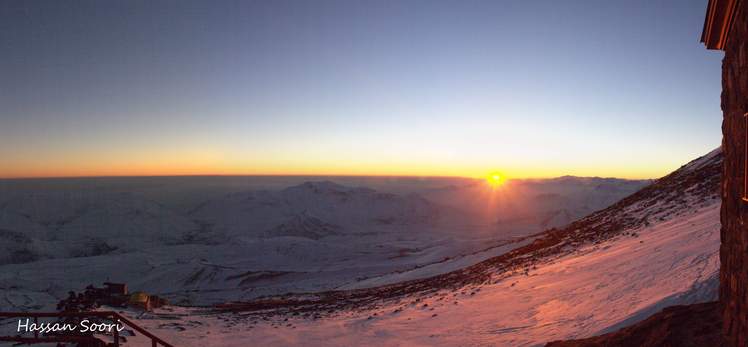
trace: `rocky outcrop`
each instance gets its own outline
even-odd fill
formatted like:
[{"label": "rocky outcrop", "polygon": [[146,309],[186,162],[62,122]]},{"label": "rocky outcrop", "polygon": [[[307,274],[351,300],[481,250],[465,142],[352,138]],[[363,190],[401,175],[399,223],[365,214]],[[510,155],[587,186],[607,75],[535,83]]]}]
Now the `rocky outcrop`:
[{"label": "rocky outcrop", "polygon": [[748,43],[748,21],[745,4],[741,4],[735,15],[730,35],[726,45],[722,79],[723,89],[722,98],[723,120],[723,148],[725,157],[722,175],[721,243],[720,258],[721,262],[720,299],[723,304],[724,332],[731,346],[748,346],[748,224],[748,202],[744,201],[746,154],[746,143],[748,120],[744,115],[748,110]]},{"label": "rocky outcrop", "polygon": [[718,302],[707,303],[683,306],[675,306],[669,307],[639,323],[612,333],[590,338],[578,340],[550,342],[546,347],[627,347],[631,346],[648,347],[670,346],[685,347],[702,347],[706,346],[715,347],[725,346],[721,332],[722,324],[720,306]]}]

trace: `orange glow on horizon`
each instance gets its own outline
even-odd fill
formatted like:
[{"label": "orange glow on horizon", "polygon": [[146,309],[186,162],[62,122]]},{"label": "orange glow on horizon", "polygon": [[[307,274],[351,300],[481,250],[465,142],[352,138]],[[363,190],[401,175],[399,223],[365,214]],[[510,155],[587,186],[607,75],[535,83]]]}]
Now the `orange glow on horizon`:
[{"label": "orange glow on horizon", "polygon": [[60,143],[37,144],[22,151],[11,147],[0,147],[0,178],[123,176],[254,175],[295,176],[399,176],[422,177],[460,177],[482,179],[499,168],[499,182],[508,179],[540,179],[570,175],[646,179],[662,177],[697,155],[689,154],[684,156],[662,155],[666,150],[652,151],[650,155],[636,155],[623,150],[610,150],[606,147],[559,149],[523,144],[525,131],[511,124],[484,133],[460,133],[452,137],[450,128],[435,132],[431,137],[446,138],[453,142],[425,140],[416,142],[410,137],[393,134],[384,144],[376,139],[364,138],[357,142],[347,138],[340,139],[314,136],[296,138],[291,141],[271,140],[254,142],[244,138],[189,137],[189,132],[165,135],[156,139],[140,138],[136,141],[125,138],[104,139],[90,138],[72,144]]},{"label": "orange glow on horizon", "polygon": [[[354,163],[338,163],[328,166],[316,166],[303,163],[271,163],[236,165],[223,162],[193,162],[169,161],[158,163],[133,163],[125,162],[117,164],[110,163],[102,164],[89,163],[76,165],[69,163],[61,165],[32,165],[25,167],[0,168],[0,178],[53,178],[78,177],[162,176],[245,176],[370,176],[435,177],[457,177],[483,179],[493,188],[497,188],[507,183],[507,174],[495,174],[485,175],[486,170],[481,167],[461,167],[434,165],[388,166],[379,164],[361,165]],[[510,170],[511,176],[520,179],[538,179],[558,177],[565,175],[611,177],[634,179],[645,179],[661,177],[668,172],[643,175],[630,169],[623,171],[613,170],[606,168],[591,170],[584,168],[564,171],[549,167]]]},{"label": "orange glow on horizon", "polygon": [[[0,166],[0,178],[89,177],[120,176],[230,176],[253,175],[284,176],[400,176],[423,177],[459,177],[484,179],[492,186],[497,187],[506,183],[508,177],[520,179],[531,178],[552,178],[566,175],[612,177],[636,179],[661,177],[678,167],[679,162],[672,162],[672,169],[663,166],[657,167],[643,163],[634,166],[629,162],[601,163],[593,166],[571,163],[546,161],[541,163],[457,157],[432,157],[417,159],[410,156],[395,157],[389,156],[324,155],[320,153],[299,153],[232,152],[220,148],[208,149],[183,148],[174,150],[139,151],[135,153],[128,151],[103,151],[71,154],[62,158],[49,155],[6,156],[6,165]],[[492,171],[500,164],[502,168],[501,172]]]}]

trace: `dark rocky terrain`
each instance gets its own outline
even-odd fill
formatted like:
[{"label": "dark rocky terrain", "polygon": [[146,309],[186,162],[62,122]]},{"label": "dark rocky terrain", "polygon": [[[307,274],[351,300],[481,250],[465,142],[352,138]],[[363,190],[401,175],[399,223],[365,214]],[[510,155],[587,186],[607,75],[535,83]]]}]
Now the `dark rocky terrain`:
[{"label": "dark rocky terrain", "polygon": [[716,347],[725,346],[721,332],[722,326],[721,309],[718,301],[700,304],[667,307],[661,312],[652,316],[645,320],[634,325],[612,333],[585,339],[565,341],[557,341],[549,343],[545,347],[629,347],[633,346],[644,347]]}]

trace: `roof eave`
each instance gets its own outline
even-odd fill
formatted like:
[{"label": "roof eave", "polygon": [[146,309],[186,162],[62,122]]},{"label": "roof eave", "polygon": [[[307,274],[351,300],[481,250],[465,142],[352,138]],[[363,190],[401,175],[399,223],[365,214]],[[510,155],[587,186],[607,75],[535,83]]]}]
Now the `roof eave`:
[{"label": "roof eave", "polygon": [[737,10],[740,0],[709,0],[702,33],[701,40],[705,45],[707,49],[723,50],[727,41],[735,14]]}]

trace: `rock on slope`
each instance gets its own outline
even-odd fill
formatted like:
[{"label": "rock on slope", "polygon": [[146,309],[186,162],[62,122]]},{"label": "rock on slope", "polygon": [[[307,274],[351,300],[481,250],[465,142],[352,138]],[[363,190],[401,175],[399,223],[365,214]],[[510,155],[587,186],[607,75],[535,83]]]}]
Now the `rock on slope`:
[{"label": "rock on slope", "polygon": [[718,347],[724,344],[721,332],[722,324],[721,309],[718,301],[698,304],[668,307],[661,312],[633,326],[625,328],[619,331],[585,339],[566,341],[557,341],[549,343],[545,347],[628,347],[632,346],[645,347],[660,347],[664,346],[683,347]]}]

